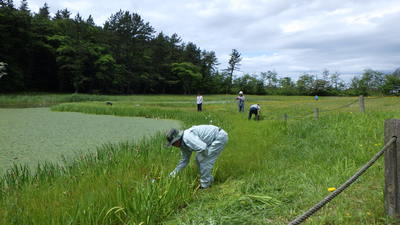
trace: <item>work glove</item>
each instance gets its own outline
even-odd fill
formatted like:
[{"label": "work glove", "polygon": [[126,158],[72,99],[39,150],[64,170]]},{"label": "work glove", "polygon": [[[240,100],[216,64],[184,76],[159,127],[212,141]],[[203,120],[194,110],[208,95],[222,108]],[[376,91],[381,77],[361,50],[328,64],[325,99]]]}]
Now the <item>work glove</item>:
[{"label": "work glove", "polygon": [[176,177],[177,173],[175,170],[173,171],[170,173],[169,172],[169,177],[172,178]]}]

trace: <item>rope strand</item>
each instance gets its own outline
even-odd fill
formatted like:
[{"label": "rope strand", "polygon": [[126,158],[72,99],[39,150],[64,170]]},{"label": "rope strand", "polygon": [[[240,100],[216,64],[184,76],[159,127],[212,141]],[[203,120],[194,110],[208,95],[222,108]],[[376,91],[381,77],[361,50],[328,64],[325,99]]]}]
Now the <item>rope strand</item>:
[{"label": "rope strand", "polygon": [[336,190],[329,195],[324,199],[311,208],[288,224],[289,225],[297,225],[303,222],[304,221],[320,209],[343,191],[353,183],[369,168],[375,163],[386,150],[392,144],[396,141],[397,137],[392,137],[389,141],[378,153],[374,155],[370,161],[366,164],[357,172],[349,179],[344,183]]}]

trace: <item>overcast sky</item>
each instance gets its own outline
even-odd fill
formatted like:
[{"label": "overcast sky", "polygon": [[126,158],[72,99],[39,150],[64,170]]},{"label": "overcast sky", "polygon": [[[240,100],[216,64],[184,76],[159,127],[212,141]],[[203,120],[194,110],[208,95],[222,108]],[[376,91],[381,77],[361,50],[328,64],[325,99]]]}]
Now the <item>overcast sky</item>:
[{"label": "overcast sky", "polygon": [[[254,74],[274,69],[280,77],[289,76],[296,79],[302,73],[320,74],[326,67],[331,73],[337,71],[342,74],[341,78],[346,80],[368,68],[386,72],[392,72],[400,66],[400,0],[243,0],[118,0],[114,1],[104,0],[28,0],[29,8],[35,13],[46,1],[53,15],[58,9],[68,8],[74,15],[78,12],[85,18],[92,14],[97,25],[102,25],[110,16],[120,10],[128,11],[137,13],[158,32],[162,31],[169,36],[176,32],[186,42],[191,41],[203,50],[214,51],[218,57],[220,70],[226,68],[230,52],[235,48],[243,55],[239,74],[247,73]],[[16,0],[14,4],[18,5],[20,1]]]}]

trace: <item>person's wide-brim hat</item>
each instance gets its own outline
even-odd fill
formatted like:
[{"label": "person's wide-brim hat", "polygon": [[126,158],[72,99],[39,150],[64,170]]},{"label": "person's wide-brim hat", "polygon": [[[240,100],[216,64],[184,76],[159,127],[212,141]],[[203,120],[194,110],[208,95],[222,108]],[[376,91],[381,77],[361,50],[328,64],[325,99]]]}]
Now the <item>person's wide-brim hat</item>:
[{"label": "person's wide-brim hat", "polygon": [[168,147],[175,143],[177,141],[181,139],[183,135],[183,131],[180,131],[176,129],[173,128],[167,132],[166,137],[167,141],[166,146]]}]

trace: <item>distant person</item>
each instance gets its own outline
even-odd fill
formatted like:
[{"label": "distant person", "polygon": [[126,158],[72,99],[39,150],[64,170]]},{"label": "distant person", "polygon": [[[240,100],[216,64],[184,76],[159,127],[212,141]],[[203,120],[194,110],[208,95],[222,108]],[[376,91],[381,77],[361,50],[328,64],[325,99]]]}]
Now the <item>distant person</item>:
[{"label": "distant person", "polygon": [[197,111],[202,111],[203,98],[202,94],[201,96],[199,92],[197,95],[197,101],[196,99],[197,103]]},{"label": "distant person", "polygon": [[245,98],[242,91],[239,91],[239,96],[236,97],[236,101],[237,99],[238,101],[239,112],[244,112],[244,106]]},{"label": "distant person", "polygon": [[250,120],[253,114],[255,115],[255,119],[258,120],[259,120],[261,107],[260,106],[259,104],[254,104],[250,106],[248,119]]},{"label": "distant person", "polygon": [[319,96],[317,95],[315,95],[314,98],[317,102],[319,98]]},{"label": "distant person", "polygon": [[167,146],[172,146],[180,148],[182,158],[175,169],[169,174],[172,178],[183,169],[186,167],[190,160],[192,152],[196,152],[196,161],[199,168],[200,178],[200,187],[203,189],[209,188],[213,182],[212,169],[218,157],[228,141],[228,134],[221,128],[211,125],[197,125],[183,131],[180,131],[176,129],[172,129],[166,134]]}]

